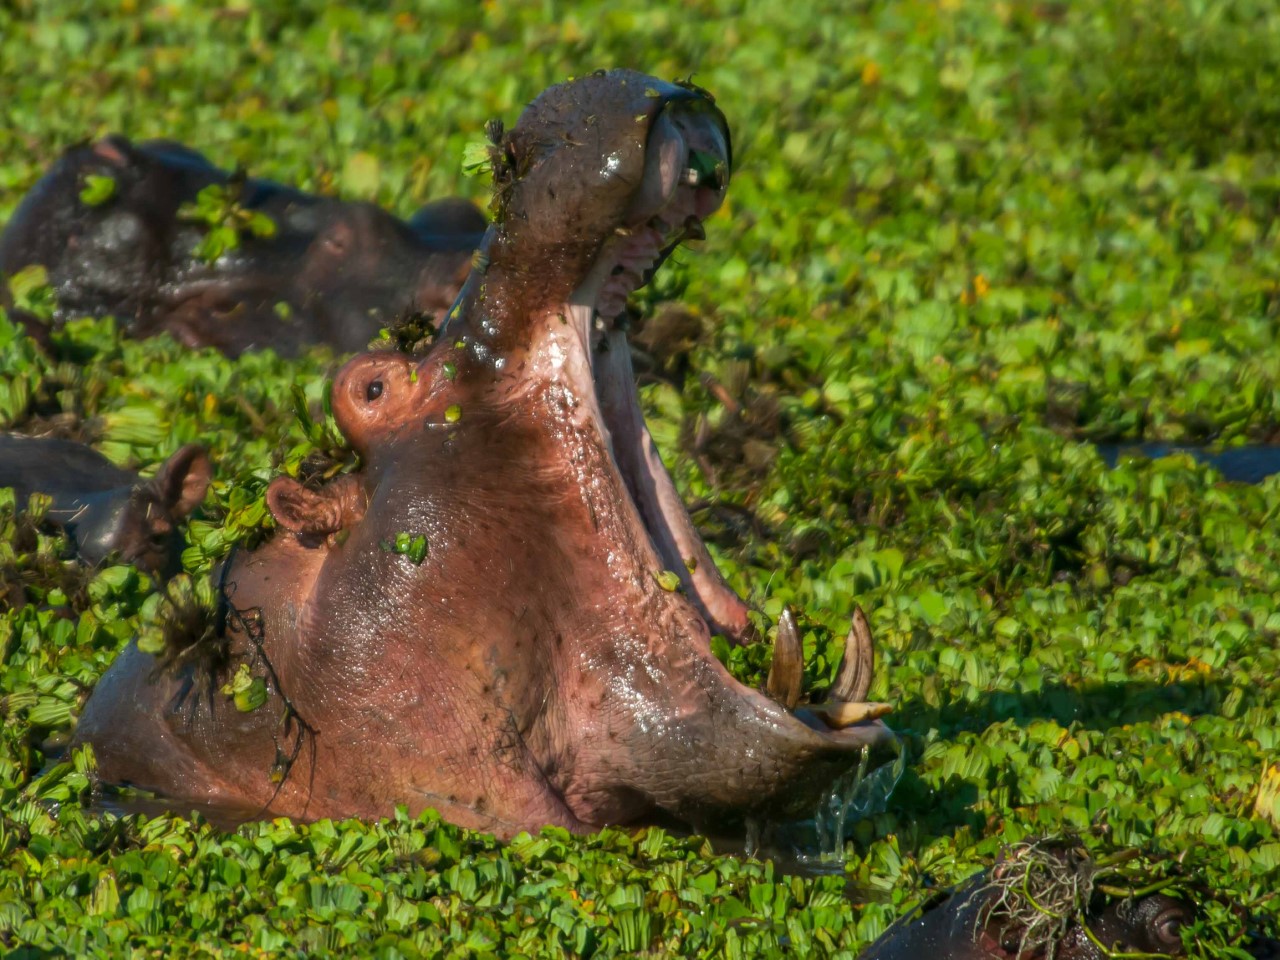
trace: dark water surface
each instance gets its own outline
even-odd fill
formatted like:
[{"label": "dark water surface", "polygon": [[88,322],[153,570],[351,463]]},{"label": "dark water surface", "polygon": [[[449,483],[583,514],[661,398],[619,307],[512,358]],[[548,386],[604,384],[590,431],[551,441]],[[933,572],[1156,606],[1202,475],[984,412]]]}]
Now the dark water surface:
[{"label": "dark water surface", "polygon": [[1097,450],[1109,467],[1115,467],[1121,458],[1137,457],[1155,459],[1180,453],[1188,454],[1200,463],[1211,465],[1228,480],[1255,484],[1269,476],[1280,472],[1280,446],[1250,446],[1231,448],[1216,452],[1200,447],[1161,443],[1109,443],[1096,445]]}]

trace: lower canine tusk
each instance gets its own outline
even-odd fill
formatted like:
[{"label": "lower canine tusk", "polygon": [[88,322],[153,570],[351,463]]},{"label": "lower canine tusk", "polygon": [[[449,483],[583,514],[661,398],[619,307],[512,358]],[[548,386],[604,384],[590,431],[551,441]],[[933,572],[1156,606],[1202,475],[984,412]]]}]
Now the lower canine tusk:
[{"label": "lower canine tusk", "polygon": [[789,608],[784,608],[778,622],[774,644],[773,659],[766,683],[766,693],[788,710],[793,710],[799,701],[803,682],[803,650],[793,614]]},{"label": "lower canine tusk", "polygon": [[849,631],[846,638],[842,662],[830,694],[834,701],[858,703],[864,701],[871,687],[874,670],[874,650],[869,624],[860,606],[855,606]]}]

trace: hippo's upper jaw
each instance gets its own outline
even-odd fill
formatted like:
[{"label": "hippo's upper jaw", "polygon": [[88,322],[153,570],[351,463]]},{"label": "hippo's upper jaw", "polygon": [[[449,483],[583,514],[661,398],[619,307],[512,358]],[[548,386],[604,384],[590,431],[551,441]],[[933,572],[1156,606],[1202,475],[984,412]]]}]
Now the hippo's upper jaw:
[{"label": "hippo's upper jaw", "polygon": [[[676,242],[695,235],[722,200],[731,161],[727,125],[705,92],[618,70],[555,87],[536,99],[498,148],[499,216],[440,337],[422,360],[384,351],[356,357],[337,375],[333,413],[365,466],[317,491],[277,477],[267,501],[285,534],[235,562],[226,577],[235,611],[255,611],[273,694],[305,720],[314,739],[279,785],[268,783],[282,707],[273,699],[257,721],[218,703],[178,702],[183,678],[172,678],[160,737],[183,744],[180,776],[111,748],[106,712],[88,708],[81,728],[95,743],[104,777],[130,780],[175,796],[236,794],[280,813],[310,816],[379,815],[400,803],[435,806],[454,821],[507,834],[553,822],[580,829],[636,820],[660,808],[684,819],[794,809],[812,803],[861,750],[891,737],[862,701],[870,680],[869,633],[853,629],[833,708],[793,714],[799,695],[799,640],[790,618],[783,620],[768,695],[738,684],[709,651],[713,631],[739,638],[748,633],[747,607],[721,579],[663,466],[641,416],[624,333],[612,325],[630,289],[641,283]],[[255,648],[242,629],[239,642],[248,660]],[[114,713],[116,730],[133,718]]]}]

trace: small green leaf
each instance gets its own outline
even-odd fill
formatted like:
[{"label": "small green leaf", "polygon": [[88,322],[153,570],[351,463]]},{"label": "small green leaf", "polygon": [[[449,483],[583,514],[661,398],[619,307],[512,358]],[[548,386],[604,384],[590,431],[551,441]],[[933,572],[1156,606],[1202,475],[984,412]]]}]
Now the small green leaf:
[{"label": "small green leaf", "polygon": [[85,185],[78,196],[81,202],[88,206],[99,206],[106,203],[115,195],[117,185],[115,179],[109,176],[86,174],[85,179]]},{"label": "small green leaf", "polygon": [[665,569],[654,574],[655,580],[662,589],[668,592],[675,592],[680,588],[681,582],[679,574],[673,571]]},{"label": "small green leaf", "polygon": [[492,146],[488,142],[481,140],[468,142],[463,148],[462,169],[464,175],[475,177],[488,175],[492,174]]},{"label": "small green leaf", "polygon": [[254,677],[248,687],[236,693],[233,699],[234,705],[239,712],[250,712],[262,706],[267,701],[267,690],[264,680],[260,677]]}]

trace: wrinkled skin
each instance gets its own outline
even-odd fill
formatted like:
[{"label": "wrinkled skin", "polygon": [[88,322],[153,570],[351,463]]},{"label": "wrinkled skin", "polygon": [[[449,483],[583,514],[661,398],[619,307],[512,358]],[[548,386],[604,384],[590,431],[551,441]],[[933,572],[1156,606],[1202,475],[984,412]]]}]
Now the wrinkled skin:
[{"label": "wrinkled skin", "polygon": [[19,506],[24,506],[32,493],[46,493],[53,498],[47,517],[64,529],[81,560],[95,566],[113,555],[152,574],[164,577],[177,572],[183,543],[177,526],[203,500],[211,478],[211,465],[203,448],[190,443],[171,456],[152,479],[140,479],[136,473],[117,467],[96,451],[71,441],[0,435],[0,487],[13,487]]},{"label": "wrinkled skin", "polygon": [[[424,359],[384,352],[356,356],[338,373],[332,394],[335,419],[362,458],[362,468],[316,490],[281,476],[268,489],[268,503],[281,529],[265,547],[235,556],[224,573],[230,666],[247,661],[272,693],[266,706],[238,714],[211,676],[191,666],[152,676],[157,663],[131,645],[106,674],[86,707],[76,737],[94,745],[103,779],[150,788],[170,798],[301,817],[386,816],[396,804],[436,808],[454,822],[507,835],[553,823],[581,831],[668,814],[697,825],[741,816],[809,810],[835,777],[892,735],[873,717],[830,723],[736,683],[709,650],[712,631],[744,635],[747,606],[724,584],[681,504],[640,417],[624,333],[613,326],[627,294],[722,201],[730,161],[728,127],[709,95],[618,70],[552,88],[534,101],[495,152],[500,211],[449,323]],[[425,537],[429,549],[420,563],[391,549],[399,534]],[[663,589],[658,572],[678,573],[679,589]]]},{"label": "wrinkled skin", "polygon": [[[57,295],[56,323],[75,316],[115,315],[130,335],[141,337],[167,332],[191,347],[212,346],[230,355],[265,346],[290,355],[314,343],[327,343],[342,351],[362,350],[381,328],[414,311],[437,315],[451,304],[469,268],[471,255],[488,223],[471,202],[454,198],[426,205],[407,224],[372,204],[314,196],[276,183],[231,176],[188,147],[162,140],[136,145],[118,135],[68,151],[24,199],[0,238],[0,279],[32,264],[45,265]],[[269,238],[242,231],[237,245],[209,264],[195,254],[207,226],[179,216],[179,210],[209,184],[221,184],[237,194],[240,207],[270,216],[277,229]],[[99,205],[88,205],[79,197],[89,175],[111,177],[115,195]]]},{"label": "wrinkled skin", "polygon": [[[1027,949],[1019,953],[1023,929],[984,921],[991,892],[984,891],[988,877],[984,874],[926,909],[923,915],[907,924],[896,924],[860,956],[860,960],[918,960],[1044,960],[1045,949]],[[1098,903],[1085,920],[1094,938],[1112,952],[1177,957],[1185,955],[1179,930],[1194,920],[1194,912],[1185,902],[1158,893],[1136,899]],[[1102,960],[1108,955],[1088,936],[1080,923],[1072,924],[1054,951],[1055,960]]]}]

